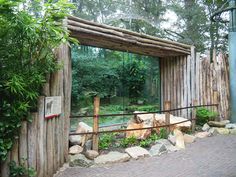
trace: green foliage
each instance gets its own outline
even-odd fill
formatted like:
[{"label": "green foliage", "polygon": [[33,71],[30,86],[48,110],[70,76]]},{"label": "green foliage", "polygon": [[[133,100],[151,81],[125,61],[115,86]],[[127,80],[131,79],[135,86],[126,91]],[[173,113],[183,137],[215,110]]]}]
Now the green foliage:
[{"label": "green foliage", "polygon": [[120,143],[120,146],[124,148],[131,146],[136,145],[138,142],[137,138],[134,136],[130,136],[132,137],[124,138],[122,139]]},{"label": "green foliage", "polygon": [[0,6],[0,99],[0,160],[3,161],[7,158],[7,153],[12,147],[14,141],[14,137],[18,135],[19,129],[23,120],[27,120],[30,121],[29,113],[36,110],[37,99],[40,94],[41,89],[46,80],[46,76],[50,73],[59,69],[60,68],[55,59],[54,49],[66,41],[70,40],[68,31],[63,28],[62,21],[71,6],[66,0],[60,0],[54,4],[51,0],[43,5],[39,0],[37,9],[40,9],[37,17],[31,14],[27,8],[30,8],[32,4],[30,4],[22,0],[2,0]]},{"label": "green foliage", "polygon": [[24,164],[18,165],[17,165],[15,161],[11,161],[9,164],[10,172],[9,177],[23,177],[25,176],[32,177],[36,176],[37,173],[36,173],[35,169],[31,168],[25,168],[25,165]]},{"label": "green foliage", "polygon": [[165,128],[160,128],[160,132],[159,135],[160,139],[167,139],[168,136],[167,131]]},{"label": "green foliage", "polygon": [[102,149],[107,149],[112,146],[112,142],[113,144],[115,140],[115,134],[109,133],[107,134],[103,134],[103,135],[99,137],[99,149],[104,150]]},{"label": "green foliage", "polygon": [[199,125],[204,125],[206,123],[211,120],[214,120],[218,114],[217,112],[211,111],[209,109],[203,108],[198,108],[196,111],[196,118],[197,116],[196,123]]},{"label": "green foliage", "polygon": [[144,139],[146,140],[141,140],[139,144],[140,146],[145,148],[146,147],[150,147],[150,145],[154,142],[150,139]]}]

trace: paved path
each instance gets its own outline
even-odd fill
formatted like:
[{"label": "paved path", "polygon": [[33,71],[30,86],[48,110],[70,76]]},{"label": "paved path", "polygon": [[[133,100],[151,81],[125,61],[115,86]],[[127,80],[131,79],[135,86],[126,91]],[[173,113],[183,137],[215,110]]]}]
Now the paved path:
[{"label": "paved path", "polygon": [[231,136],[219,136],[211,137],[203,139],[198,139],[197,142],[187,146],[186,150],[165,154],[159,157],[152,157],[139,160],[135,161],[130,161],[125,163],[117,164],[107,167],[81,168],[73,167],[75,168],[68,168],[64,171],[59,173],[58,177],[236,177],[236,136],[229,135]]}]

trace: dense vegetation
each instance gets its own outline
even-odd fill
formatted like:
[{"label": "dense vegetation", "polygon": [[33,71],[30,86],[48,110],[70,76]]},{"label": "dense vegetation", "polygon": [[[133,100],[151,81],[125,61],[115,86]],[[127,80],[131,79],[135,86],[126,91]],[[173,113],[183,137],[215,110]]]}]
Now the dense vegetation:
[{"label": "dense vegetation", "polygon": [[197,119],[196,122],[197,124],[202,126],[209,121],[216,119],[216,118],[218,115],[218,113],[214,111],[212,111],[206,108],[198,108],[196,111],[196,115]]},{"label": "dense vegetation", "polygon": [[[7,157],[8,151],[12,148],[15,138],[19,135],[19,131],[22,121],[31,121],[30,112],[37,110],[37,98],[41,93],[41,89],[45,81],[46,75],[60,68],[62,66],[56,62],[54,54],[54,49],[64,42],[69,41],[69,33],[62,27],[62,21],[68,12],[71,6],[67,1],[59,0],[56,4],[49,0],[48,3],[43,4],[38,1],[32,4],[22,0],[2,0],[0,3],[0,99],[0,161],[4,161]],[[24,171],[15,168],[15,172],[23,173]],[[11,176],[17,176],[21,174],[15,173]]]}]

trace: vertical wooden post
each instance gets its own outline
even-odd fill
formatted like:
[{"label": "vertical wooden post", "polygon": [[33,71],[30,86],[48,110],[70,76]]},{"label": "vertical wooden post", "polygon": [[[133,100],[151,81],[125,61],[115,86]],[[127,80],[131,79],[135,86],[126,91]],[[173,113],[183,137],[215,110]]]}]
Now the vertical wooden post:
[{"label": "vertical wooden post", "polygon": [[[196,132],[195,131],[196,123],[196,108],[193,108],[192,111],[192,122],[191,120],[192,126],[192,133]],[[197,106],[198,102],[199,101],[195,100],[193,102],[193,106]]]},{"label": "vertical wooden post", "polygon": [[[218,100],[218,91],[214,90],[213,93],[213,104],[218,104],[219,103]],[[218,111],[219,105],[218,105],[216,106],[215,106],[213,110],[218,113],[219,109]],[[220,121],[219,118],[219,116],[217,116],[216,121]]]},{"label": "vertical wooden post", "polygon": [[[168,125],[170,124],[170,112],[165,112],[165,124]],[[165,101],[164,104],[164,110],[170,110],[171,106],[171,102],[169,101]],[[167,134],[171,133],[170,132],[170,126],[168,126],[167,128],[166,126]]]},{"label": "vertical wooden post", "polygon": [[99,129],[99,122],[98,118],[100,103],[100,99],[97,95],[94,99],[94,111],[93,126],[93,132],[95,132],[95,134],[93,136],[93,150],[98,151],[98,144],[99,138],[97,133]]}]

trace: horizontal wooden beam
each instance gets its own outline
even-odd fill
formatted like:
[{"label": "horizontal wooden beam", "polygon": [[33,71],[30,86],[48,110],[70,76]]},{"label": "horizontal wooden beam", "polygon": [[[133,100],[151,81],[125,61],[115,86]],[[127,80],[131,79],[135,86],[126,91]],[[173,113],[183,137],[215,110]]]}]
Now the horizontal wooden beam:
[{"label": "horizontal wooden beam", "polygon": [[79,40],[80,44],[85,45],[122,51],[157,57],[161,57],[163,58],[173,56],[185,56],[191,54],[191,46],[175,42],[162,39],[144,34],[140,34],[135,32],[124,29],[114,27],[85,20],[75,17],[70,16],[67,20],[67,27],[70,32],[71,36],[76,38]]}]

